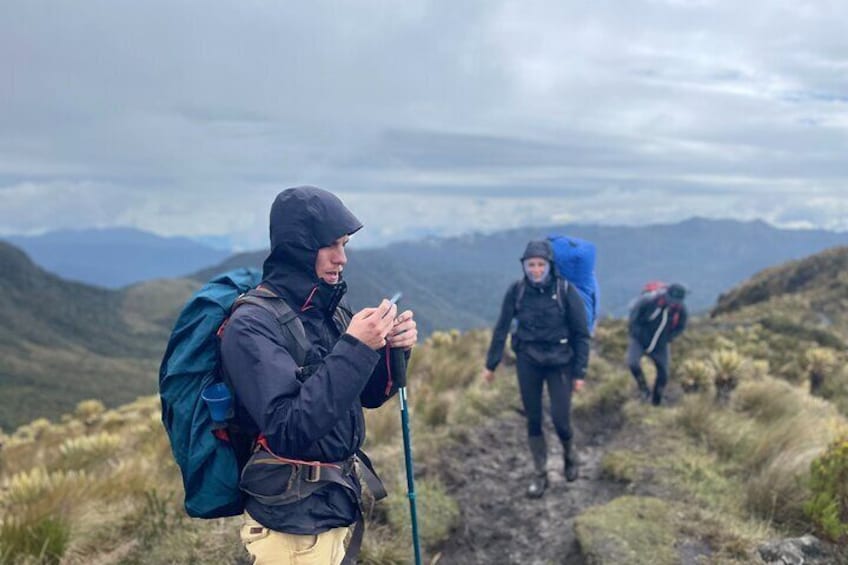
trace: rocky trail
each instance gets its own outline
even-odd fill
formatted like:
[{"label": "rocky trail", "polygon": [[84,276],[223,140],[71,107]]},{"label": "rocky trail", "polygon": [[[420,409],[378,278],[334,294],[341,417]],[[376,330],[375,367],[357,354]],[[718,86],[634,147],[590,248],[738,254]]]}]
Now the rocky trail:
[{"label": "rocky trail", "polygon": [[450,540],[437,557],[437,563],[454,564],[580,564],[584,562],[575,537],[573,526],[574,519],[587,507],[606,503],[622,493],[625,486],[602,478],[600,464],[606,446],[614,440],[619,425],[611,418],[573,419],[576,433],[575,439],[581,463],[579,479],[572,483],[566,482],[563,473],[562,449],[547,415],[545,432],[549,448],[548,472],[549,487],[542,499],[530,499],[525,496],[525,487],[532,474],[526,438],[525,419],[519,415],[511,414],[471,433],[467,441],[451,453],[451,459],[446,464],[446,482],[462,510],[462,527]]}]

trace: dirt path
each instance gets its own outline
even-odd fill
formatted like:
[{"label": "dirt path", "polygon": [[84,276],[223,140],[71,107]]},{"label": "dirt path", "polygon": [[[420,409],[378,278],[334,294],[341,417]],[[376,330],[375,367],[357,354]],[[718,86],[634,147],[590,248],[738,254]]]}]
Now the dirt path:
[{"label": "dirt path", "polygon": [[549,488],[542,499],[528,499],[524,493],[531,471],[524,418],[517,415],[510,415],[474,432],[460,448],[452,453],[446,479],[452,494],[460,504],[463,516],[463,525],[442,550],[438,564],[515,564],[530,565],[583,563],[573,531],[574,518],[586,507],[605,503],[622,493],[623,486],[600,478],[600,462],[606,445],[614,434],[614,430],[604,429],[601,421],[592,423],[576,421],[576,439],[581,465],[581,477],[573,483],[566,483],[562,473],[562,450],[547,416],[546,436],[549,447]]}]

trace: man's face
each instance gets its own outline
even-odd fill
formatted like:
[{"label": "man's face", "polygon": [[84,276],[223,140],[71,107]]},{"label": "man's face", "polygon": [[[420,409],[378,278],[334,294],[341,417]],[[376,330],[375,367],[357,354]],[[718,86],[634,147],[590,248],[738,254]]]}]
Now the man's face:
[{"label": "man's face", "polygon": [[349,236],[345,235],[336,240],[330,245],[319,249],[316,259],[315,267],[316,275],[325,282],[332,285],[340,283],[342,269],[347,261],[345,247],[350,238]]}]

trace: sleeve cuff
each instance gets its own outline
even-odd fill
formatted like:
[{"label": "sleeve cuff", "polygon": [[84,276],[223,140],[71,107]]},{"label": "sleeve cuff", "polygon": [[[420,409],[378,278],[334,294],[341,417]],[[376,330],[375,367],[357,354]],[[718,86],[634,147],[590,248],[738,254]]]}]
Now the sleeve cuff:
[{"label": "sleeve cuff", "polygon": [[380,354],[369,347],[363,342],[348,333],[343,333],[337,344],[349,349],[350,353],[353,358],[361,360],[363,364],[370,365],[372,371],[374,366],[380,358]]}]

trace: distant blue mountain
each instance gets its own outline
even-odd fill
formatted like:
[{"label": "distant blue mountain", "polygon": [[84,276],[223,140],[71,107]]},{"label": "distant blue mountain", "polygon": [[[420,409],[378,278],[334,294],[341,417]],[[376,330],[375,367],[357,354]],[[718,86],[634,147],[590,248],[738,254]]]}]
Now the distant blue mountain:
[{"label": "distant blue mountain", "polygon": [[3,239],[25,251],[39,266],[66,279],[108,288],[117,288],[145,280],[178,277],[219,262],[230,255],[229,251],[216,249],[184,237],[164,237],[132,228],[66,230],[51,232],[37,236],[7,236]]}]

